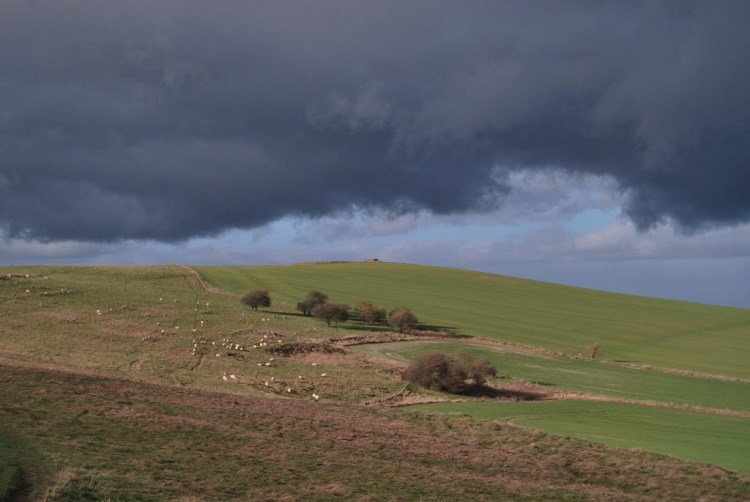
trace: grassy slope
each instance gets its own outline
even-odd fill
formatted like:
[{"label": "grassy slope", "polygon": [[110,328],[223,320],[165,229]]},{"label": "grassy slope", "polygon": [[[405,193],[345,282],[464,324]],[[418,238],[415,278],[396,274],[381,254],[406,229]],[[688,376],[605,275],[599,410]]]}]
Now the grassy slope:
[{"label": "grassy slope", "polygon": [[[323,338],[347,333],[346,328],[328,329],[315,320],[275,312],[252,312],[240,305],[236,296],[205,293],[190,272],[178,267],[2,268],[0,273],[38,273],[40,277],[0,282],[0,423],[7,424],[21,442],[40,452],[44,460],[30,462],[53,472],[47,500],[168,500],[329,499],[333,497],[388,499],[395,492],[406,498],[433,500],[467,498],[477,500],[498,498],[635,500],[672,498],[747,499],[750,488],[747,477],[712,468],[689,465],[645,452],[620,452],[571,440],[461,419],[417,417],[406,411],[374,410],[352,405],[370,398],[388,395],[402,385],[382,364],[347,355],[310,354],[276,358],[271,367],[257,366],[272,355],[262,350],[233,355],[201,344],[198,357],[191,354],[195,335],[219,343],[225,336],[246,345],[264,333],[275,332],[287,339]],[[17,442],[5,440],[0,465],[19,465]],[[237,373],[236,382],[222,382],[222,371]],[[71,294],[46,295],[61,288],[72,290]],[[324,396],[319,403],[312,400],[310,391]],[[34,493],[41,500],[44,485]]]},{"label": "grassy slope", "polygon": [[553,356],[501,346],[454,341],[414,341],[359,345],[352,349],[368,354],[380,355],[405,362],[425,352],[436,351],[447,353],[466,352],[488,359],[498,371],[498,375],[541,383],[563,390],[643,401],[648,401],[750,412],[750,384],[736,381],[726,381],[623,367],[616,365]]},{"label": "grassy slope", "polygon": [[0,419],[15,424],[59,469],[52,490],[34,500],[64,501],[81,500],[205,501],[262,500],[394,500],[507,500],[746,500],[750,493],[750,477],[709,466],[684,463],[643,451],[623,451],[486,422],[392,410],[369,410],[364,408],[216,393],[40,369],[0,366],[0,376],[7,392],[0,393]]},{"label": "grassy slope", "polygon": [[[727,468],[750,472],[750,421],[747,417],[727,416],[690,411],[678,408],[648,407],[630,404],[573,400],[524,403],[457,403],[414,406],[428,411],[464,413],[486,419],[502,419],[518,425],[535,427],[550,433],[567,435],[614,446],[640,448],[689,460],[713,463]],[[750,384],[640,370],[581,360],[574,360],[499,346],[451,341],[423,341],[372,344],[355,347],[360,352],[408,361],[420,354],[431,351],[450,353],[461,351],[488,358],[503,376],[540,382],[558,389],[621,398],[750,412]]]},{"label": "grassy slope", "polygon": [[334,264],[304,264],[288,266],[195,267],[212,284],[238,293],[257,288],[269,289],[274,298],[293,303],[302,299],[310,289],[319,289],[328,293],[332,300],[354,304],[362,298],[368,298],[389,308],[404,305],[411,307],[423,322],[456,330],[466,334],[491,339],[499,339],[575,354],[585,352],[587,347],[599,343],[605,358],[745,378],[750,378],[750,310],[616,294],[456,269],[388,263],[338,263]]},{"label": "grassy slope", "polygon": [[551,433],[581,438],[617,447],[642,448],[688,460],[711,463],[730,469],[750,472],[750,458],[747,454],[750,443],[750,430],[747,419],[736,417],[616,403],[566,400],[561,401],[511,403],[441,403],[413,406],[418,410],[461,413],[490,420],[500,420],[518,425],[534,427]]}]

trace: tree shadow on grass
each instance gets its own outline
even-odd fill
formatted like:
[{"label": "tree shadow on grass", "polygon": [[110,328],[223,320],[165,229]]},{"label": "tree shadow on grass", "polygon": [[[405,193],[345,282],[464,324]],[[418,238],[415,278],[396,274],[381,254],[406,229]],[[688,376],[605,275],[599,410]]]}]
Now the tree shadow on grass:
[{"label": "tree shadow on grass", "polygon": [[418,330],[416,330],[416,335],[420,331],[437,332],[445,332],[449,333],[453,335],[458,335],[465,336],[460,334],[457,330],[458,328],[454,326],[450,326],[427,324],[420,324]]},{"label": "tree shadow on grass", "polygon": [[369,325],[355,321],[353,322],[349,321],[349,322],[339,325],[343,328],[353,331],[360,331],[377,333],[392,332],[393,328],[387,325]]},{"label": "tree shadow on grass", "polygon": [[267,310],[258,310],[259,314],[261,312],[267,314],[275,315],[278,317],[282,317],[284,316],[289,317],[313,317],[311,316],[306,316],[300,312],[294,311],[285,311]]},{"label": "tree shadow on grass", "polygon": [[462,395],[474,397],[520,401],[536,401],[545,399],[547,396],[545,393],[510,389],[500,389],[483,385],[474,388]]}]

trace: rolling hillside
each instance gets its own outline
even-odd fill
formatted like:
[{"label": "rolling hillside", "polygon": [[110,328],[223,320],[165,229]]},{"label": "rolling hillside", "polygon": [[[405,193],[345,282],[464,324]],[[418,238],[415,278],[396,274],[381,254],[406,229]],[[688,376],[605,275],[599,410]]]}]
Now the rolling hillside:
[{"label": "rolling hillside", "polygon": [[[750,484],[743,456],[748,440],[745,427],[747,404],[739,388],[747,384],[618,367],[485,342],[479,348],[493,346],[492,356],[504,373],[548,382],[550,390],[574,390],[666,402],[685,399],[690,408],[619,406],[609,403],[551,401],[517,410],[507,398],[482,404],[473,398],[457,405],[457,415],[390,405],[412,392],[400,376],[399,366],[382,356],[355,351],[340,339],[363,334],[370,341],[388,341],[391,334],[371,329],[356,320],[329,327],[319,319],[295,315],[292,305],[275,302],[271,308],[252,311],[240,303],[238,295],[205,288],[191,270],[182,266],[151,267],[0,267],[0,422],[0,500],[167,500],[197,502],[215,500],[391,500],[395,493],[400,500],[747,500]],[[428,303],[450,290],[463,291],[465,309],[472,297],[535,287],[548,295],[557,287],[462,271],[386,264],[343,264],[320,266],[200,269],[237,282],[235,289],[266,286],[277,299],[293,303],[314,286],[326,290],[334,301],[355,302],[366,287],[381,294],[362,294],[392,307],[398,302],[413,306],[425,322],[469,332],[467,318],[455,318]],[[408,353],[383,342],[368,349],[398,351],[402,361],[427,341],[409,341]],[[639,437],[612,435],[624,424],[649,422]],[[579,432],[568,423],[572,416],[574,424],[597,426],[596,437],[570,438]],[[723,413],[697,414],[700,406],[727,408]],[[454,338],[444,342],[469,347],[478,343]],[[502,389],[507,380],[499,377],[492,383]],[[540,306],[537,321],[548,323]],[[524,302],[509,297],[504,305]],[[480,329],[483,319],[470,319]],[[510,285],[498,288],[491,279]]]},{"label": "rolling hillside", "polygon": [[423,323],[473,336],[540,347],[569,354],[586,353],[586,348],[599,343],[604,359],[749,379],[750,372],[750,310],[618,294],[546,283],[466,270],[383,262],[365,263],[346,262],[281,266],[194,266],[212,285],[239,293],[258,288],[269,289],[275,299],[293,303],[302,299],[310,289],[319,289],[329,294],[331,300],[355,305],[360,299],[369,298],[389,309],[403,304],[413,309]]}]

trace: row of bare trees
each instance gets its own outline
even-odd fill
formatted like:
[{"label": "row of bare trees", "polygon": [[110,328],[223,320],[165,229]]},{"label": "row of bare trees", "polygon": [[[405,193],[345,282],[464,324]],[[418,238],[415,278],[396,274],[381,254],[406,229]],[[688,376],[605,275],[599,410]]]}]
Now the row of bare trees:
[{"label": "row of bare trees", "polygon": [[[496,375],[495,369],[486,358],[476,358],[466,354],[447,354],[436,352],[430,352],[416,357],[405,371],[403,377],[411,383],[428,389],[458,394],[468,394],[482,388],[486,381]],[[419,324],[417,317],[406,307],[397,307],[388,314],[384,307],[376,304],[369,300],[361,300],[355,309],[359,318],[368,325],[378,325],[387,322],[400,332],[410,331],[417,328]],[[350,306],[340,303],[330,303],[326,294],[320,291],[310,291],[305,299],[297,303],[297,308],[303,315],[319,317],[329,325],[349,320]],[[255,310],[261,307],[269,307],[272,303],[267,290],[254,290],[243,296],[242,302]],[[597,346],[592,352],[593,359],[598,348]]]},{"label": "row of bare trees", "polygon": [[[406,307],[398,307],[388,314],[384,306],[376,305],[371,300],[361,300],[355,308],[359,318],[368,325],[375,325],[382,324],[386,321],[400,332],[409,331],[417,328],[419,324],[417,317]],[[311,291],[304,300],[297,304],[297,309],[305,315],[312,315],[322,318],[328,325],[348,320],[350,308],[348,305],[339,303],[329,303],[327,295],[320,291]]]},{"label": "row of bare trees", "polygon": [[[355,309],[358,316],[366,324],[376,326],[387,322],[400,332],[407,332],[418,328],[419,322],[415,314],[405,307],[396,307],[389,314],[383,306],[373,304],[371,300],[362,300],[357,305]],[[350,316],[350,306],[340,303],[329,303],[327,294],[317,291],[310,291],[305,299],[297,303],[297,310],[306,316],[315,316],[325,321],[327,325],[335,324],[349,320]],[[243,296],[242,303],[255,310],[261,307],[270,307],[271,299],[268,290],[254,290]]]}]

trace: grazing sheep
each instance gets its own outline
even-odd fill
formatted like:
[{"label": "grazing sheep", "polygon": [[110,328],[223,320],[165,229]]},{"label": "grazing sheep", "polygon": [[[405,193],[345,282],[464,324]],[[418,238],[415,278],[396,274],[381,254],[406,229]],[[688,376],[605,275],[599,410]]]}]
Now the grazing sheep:
[{"label": "grazing sheep", "polygon": [[317,402],[320,398],[320,396],[314,393],[313,392],[312,396]]}]

